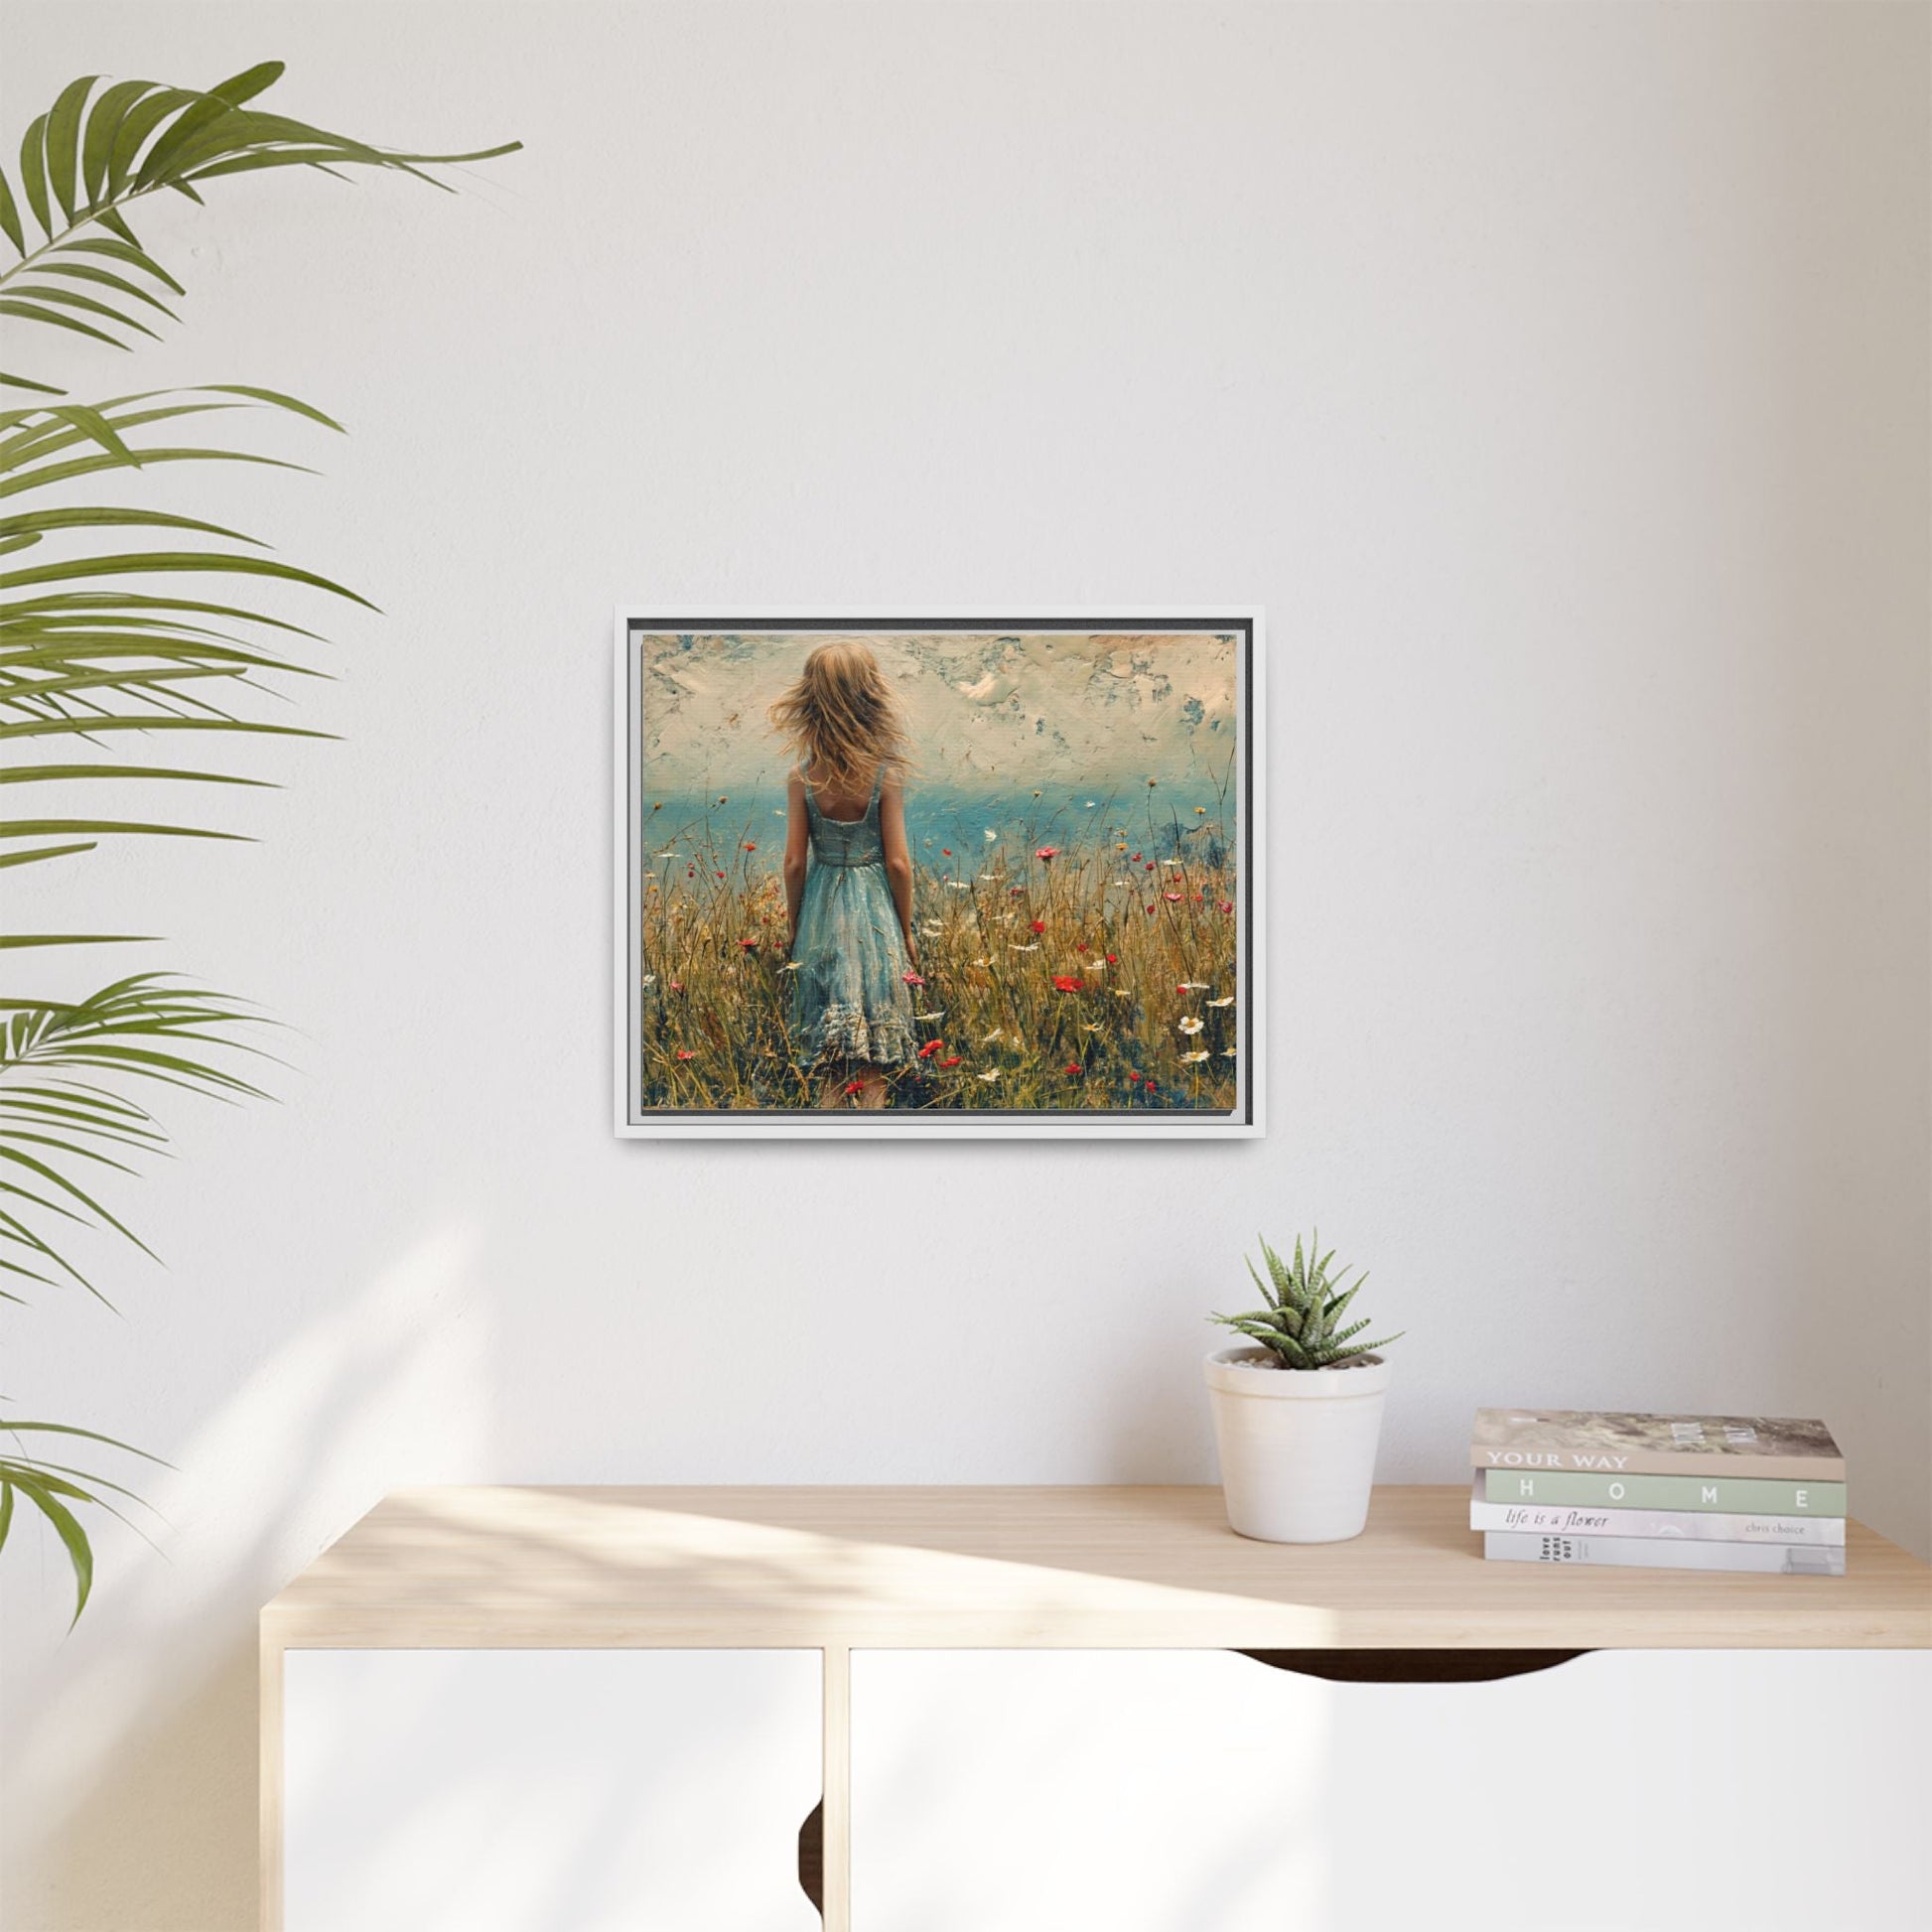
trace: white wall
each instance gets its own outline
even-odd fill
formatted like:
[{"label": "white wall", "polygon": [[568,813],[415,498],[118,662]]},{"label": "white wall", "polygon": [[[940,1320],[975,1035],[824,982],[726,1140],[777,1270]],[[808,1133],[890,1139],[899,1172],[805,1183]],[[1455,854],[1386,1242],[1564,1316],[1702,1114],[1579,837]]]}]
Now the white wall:
[{"label": "white wall", "polygon": [[[176,495],[364,589],[388,616],[336,623],[342,681],[301,699],[345,744],[269,759],[293,784],[244,808],[259,847],[153,853],[60,889],[294,1024],[283,1107],[184,1113],[184,1162],[136,1190],[167,1273],[115,1262],[121,1321],[75,1301],[6,1317],[8,1399],[122,1434],[171,1457],[159,1553],[106,1536],[98,1603],[67,1641],[58,1552],[6,1553],[6,1733],[16,1834],[6,1923],[54,1932],[226,1932],[252,1923],[252,1615],[261,1601],[386,1488],[409,1480],[1206,1480],[1212,1464],[1195,1360],[1253,1235],[1313,1220],[1373,1272],[1375,1312],[1404,1327],[1384,1477],[1451,1480],[1480,1402],[1824,1413],[1848,1448],[1859,1513],[1928,1548],[1928,11],[1923,7],[628,6],[14,4],[3,102],[11,137],[79,71],[207,82],[267,55],[287,58],[286,110],[398,144],[528,143],[449,199],[405,184],[246,179],[151,224],[191,291],[186,328],[127,370],[75,354],[76,386],[255,378],[340,413],[351,439],[290,438],[323,480],[178,482]],[[1253,1146],[620,1146],[607,1127],[608,615],[617,600],[801,605],[1261,602],[1271,632],[1272,1133]]]}]

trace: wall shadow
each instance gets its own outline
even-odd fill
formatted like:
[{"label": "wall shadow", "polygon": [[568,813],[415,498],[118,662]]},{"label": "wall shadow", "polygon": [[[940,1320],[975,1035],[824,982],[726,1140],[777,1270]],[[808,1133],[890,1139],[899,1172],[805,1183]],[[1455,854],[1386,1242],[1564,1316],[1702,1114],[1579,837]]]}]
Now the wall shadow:
[{"label": "wall shadow", "polygon": [[6,1932],[253,1932],[257,1924],[257,1610],[321,1549],[400,1482],[461,1477],[482,1457],[489,1390],[487,1323],[451,1319],[473,1277],[476,1233],[454,1224],[421,1234],[355,1293],[282,1343],[172,1456],[177,1468],[151,1492],[162,1526],[150,1551],[129,1536],[97,1539],[98,1586],[81,1623],[27,1670],[20,1643],[7,1658],[23,1679],[8,1715],[4,1904]]}]

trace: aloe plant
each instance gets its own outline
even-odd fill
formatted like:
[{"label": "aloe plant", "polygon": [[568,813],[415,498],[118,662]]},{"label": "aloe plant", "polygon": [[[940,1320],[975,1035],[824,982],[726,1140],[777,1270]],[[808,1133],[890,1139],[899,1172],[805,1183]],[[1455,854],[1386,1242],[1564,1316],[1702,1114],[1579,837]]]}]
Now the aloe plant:
[{"label": "aloe plant", "polygon": [[1319,1254],[1318,1234],[1311,1236],[1307,1251],[1298,1235],[1292,1262],[1284,1261],[1263,1238],[1260,1243],[1268,1279],[1258,1274],[1251,1259],[1246,1264],[1267,1306],[1239,1315],[1213,1314],[1208,1319],[1235,1329],[1273,1352],[1281,1368],[1307,1370],[1342,1366],[1400,1338],[1402,1334],[1356,1343],[1352,1339],[1371,1324],[1364,1318],[1342,1326],[1342,1317],[1368,1276],[1362,1271],[1349,1283],[1342,1274],[1331,1274],[1334,1250]]},{"label": "aloe plant", "polygon": [[[268,555],[253,536],[178,511],[72,499],[67,488],[208,463],[300,471],[284,458],[200,437],[208,418],[270,419],[341,428],[313,405],[257,384],[215,383],[77,401],[40,372],[0,375],[35,401],[0,413],[0,559],[53,550],[0,573],[0,786],[56,786],[69,798],[114,783],[172,797],[184,786],[251,787],[267,782],[219,768],[203,750],[247,738],[316,739],[327,735],[261,716],[260,700],[284,681],[320,674],[302,658],[319,633],[257,607],[262,582],[373,608],[340,583]],[[186,290],[140,239],[131,220],[145,199],[167,193],[204,206],[204,187],[226,176],[277,168],[396,171],[444,189],[431,167],[502,156],[520,144],[447,156],[382,149],[252,105],[285,70],[270,61],[204,90],[90,75],[72,81],[25,131],[15,184],[0,166],[0,233],[17,258],[0,270],[0,317],[8,322],[8,359],[22,337],[89,353],[157,339]],[[261,1094],[237,1069],[258,1017],[243,1002],[147,971],[74,997],[17,988],[0,994],[0,1301],[20,1305],[36,1290],[78,1289],[108,1299],[77,1262],[70,1237],[88,1229],[146,1246],[100,1196],[142,1157],[162,1153],[169,1135],[147,1103],[174,1089],[239,1101]],[[0,1419],[16,1448],[0,1456],[0,1548],[23,1500],[55,1529],[74,1573],[77,1619],[91,1588],[94,1561],[82,1511],[131,1497],[126,1487],[52,1457],[129,1446],[70,1424]],[[45,811],[0,817],[0,871],[72,863],[121,838],[236,839],[242,834],[146,812]],[[0,964],[144,938],[133,933],[0,932]],[[149,762],[150,747],[188,747]]]}]

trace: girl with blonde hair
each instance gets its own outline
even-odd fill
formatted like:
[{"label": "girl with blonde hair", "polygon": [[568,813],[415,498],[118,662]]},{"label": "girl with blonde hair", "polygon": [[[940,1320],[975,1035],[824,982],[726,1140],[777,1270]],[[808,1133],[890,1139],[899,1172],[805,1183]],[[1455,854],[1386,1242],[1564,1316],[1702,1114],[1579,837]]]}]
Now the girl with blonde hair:
[{"label": "girl with blonde hair", "polygon": [[792,1030],[798,1055],[819,1077],[821,1107],[885,1107],[890,1073],[911,1061],[914,1051],[911,988],[918,966],[912,919],[912,870],[904,828],[903,782],[908,760],[903,715],[871,647],[857,640],[831,639],[812,648],[795,683],[771,706],[769,716],[798,760],[788,776],[788,830],[783,869],[793,973]]}]

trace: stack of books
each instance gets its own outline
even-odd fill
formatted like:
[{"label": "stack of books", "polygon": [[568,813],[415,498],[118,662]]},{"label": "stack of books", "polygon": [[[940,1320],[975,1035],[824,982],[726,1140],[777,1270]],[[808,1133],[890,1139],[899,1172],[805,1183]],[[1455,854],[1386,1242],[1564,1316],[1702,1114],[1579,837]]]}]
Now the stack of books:
[{"label": "stack of books", "polygon": [[1472,1440],[1471,1529],[1483,1532],[1485,1558],[1506,1561],[1840,1576],[1845,1573],[1846,1471],[1839,1449],[1823,1422],[1759,1417],[1690,1417],[1613,1412],[1478,1410]]}]

